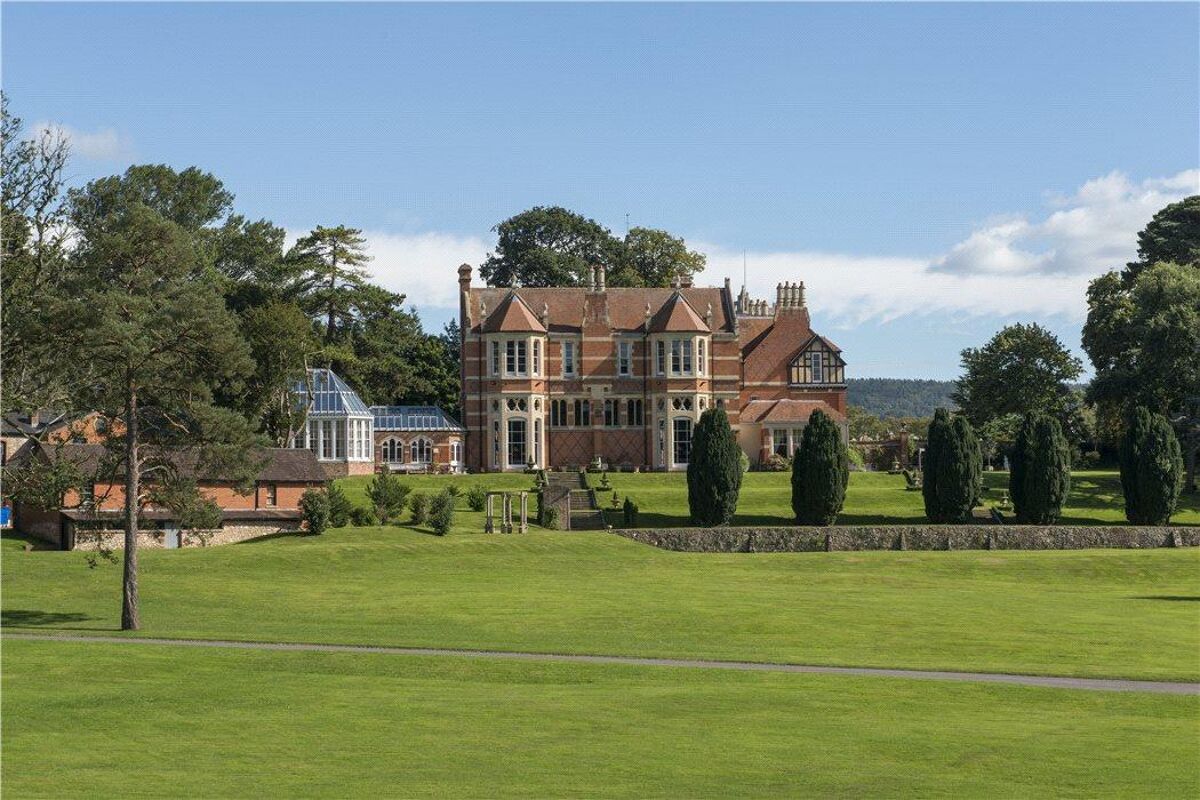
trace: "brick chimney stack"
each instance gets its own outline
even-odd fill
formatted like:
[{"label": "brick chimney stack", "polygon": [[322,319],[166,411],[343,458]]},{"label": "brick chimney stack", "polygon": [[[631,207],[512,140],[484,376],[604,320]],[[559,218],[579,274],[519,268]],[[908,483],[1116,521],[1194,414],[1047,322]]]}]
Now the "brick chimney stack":
[{"label": "brick chimney stack", "polygon": [[595,267],[596,277],[596,289],[601,292],[605,291],[606,285],[606,272],[604,264],[600,264]]}]

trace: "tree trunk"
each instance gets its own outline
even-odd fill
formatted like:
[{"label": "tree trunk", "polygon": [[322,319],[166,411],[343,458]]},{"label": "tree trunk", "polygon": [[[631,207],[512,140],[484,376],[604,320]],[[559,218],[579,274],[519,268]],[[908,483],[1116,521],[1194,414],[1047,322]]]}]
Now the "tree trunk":
[{"label": "tree trunk", "polygon": [[130,387],[126,405],[126,455],[124,565],[123,574],[121,630],[136,630],[140,628],[138,585],[137,554],[139,477],[138,414],[136,389]]},{"label": "tree trunk", "polygon": [[1187,447],[1186,464],[1185,491],[1193,493],[1197,491],[1196,474],[1197,458],[1197,454],[1200,449],[1200,434],[1191,436]]},{"label": "tree trunk", "polygon": [[333,252],[331,255],[331,260],[329,286],[329,298],[326,339],[327,342],[331,342],[334,337],[336,319],[335,310],[335,298],[337,274],[336,244]]}]

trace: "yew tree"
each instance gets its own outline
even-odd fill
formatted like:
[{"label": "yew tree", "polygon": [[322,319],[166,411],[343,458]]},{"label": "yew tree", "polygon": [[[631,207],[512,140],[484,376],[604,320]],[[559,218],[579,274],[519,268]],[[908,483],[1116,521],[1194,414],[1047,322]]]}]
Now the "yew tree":
[{"label": "yew tree", "polygon": [[742,477],[740,450],[724,409],[712,408],[703,413],[695,429],[687,471],[688,500],[692,523],[705,527],[727,525],[732,521],[737,505]]}]

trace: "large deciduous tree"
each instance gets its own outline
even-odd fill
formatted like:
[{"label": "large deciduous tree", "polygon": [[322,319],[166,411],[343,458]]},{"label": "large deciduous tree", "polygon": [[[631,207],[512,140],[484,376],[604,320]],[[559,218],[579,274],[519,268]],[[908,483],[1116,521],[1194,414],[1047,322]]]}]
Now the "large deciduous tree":
[{"label": "large deciduous tree", "polygon": [[695,429],[687,471],[688,500],[692,523],[706,527],[728,525],[735,514],[742,479],[741,452],[723,408],[711,408],[703,413]]},{"label": "large deciduous tree", "polygon": [[1082,369],[1081,361],[1072,355],[1052,333],[1038,324],[1012,324],[1001,330],[981,348],[969,348],[962,351],[963,374],[952,397],[971,424],[980,427],[1008,414],[1047,413],[1062,419],[1070,415],[1074,405],[1070,384],[1078,378]]},{"label": "large deciduous tree", "polygon": [[480,275],[492,286],[527,286],[534,287],[587,285],[593,266],[599,264],[611,265],[617,262],[620,251],[620,243],[609,230],[594,220],[564,208],[537,206],[500,222],[494,229],[498,237],[496,248],[480,266]]},{"label": "large deciduous tree", "polygon": [[1129,522],[1140,525],[1166,525],[1175,511],[1183,480],[1183,467],[1179,444],[1170,424],[1162,415],[1152,413],[1143,406],[1133,407],[1128,417],[1119,451],[1121,480],[1124,497],[1126,516]]},{"label": "large deciduous tree", "polygon": [[615,286],[630,286],[663,287],[669,286],[678,278],[690,278],[704,269],[706,262],[706,255],[688,249],[683,239],[661,230],[639,227],[635,227],[629,231],[622,243],[621,257],[614,275],[610,275],[609,282]]},{"label": "large deciduous tree", "polygon": [[4,384],[0,399],[2,412],[61,406],[69,380],[79,379],[80,365],[70,365],[55,356],[56,340],[48,308],[63,291],[70,228],[67,224],[63,191],[64,173],[69,157],[69,142],[59,129],[45,128],[24,137],[21,119],[10,114],[7,97],[0,93],[0,258],[4,262],[0,274],[0,360],[3,364]]},{"label": "large deciduous tree", "polygon": [[1070,448],[1057,420],[1045,414],[1030,414],[1024,418],[1017,432],[1009,478],[1010,493],[1018,522],[1026,524],[1051,524],[1056,523],[1071,486],[1070,467]]},{"label": "large deciduous tree", "polygon": [[[173,199],[158,194],[139,191],[145,173],[132,167],[130,187],[119,178],[102,179],[72,193],[72,219],[80,240],[62,301],[51,310],[60,319],[59,356],[70,364],[88,366],[86,377],[72,384],[73,408],[101,411],[122,433],[109,441],[124,479],[125,510],[124,565],[121,628],[139,628],[137,543],[140,511],[151,495],[183,497],[169,490],[173,482],[189,479],[182,467],[199,474],[215,470],[239,485],[247,483],[256,469],[249,449],[256,443],[243,416],[213,404],[213,388],[251,372],[248,350],[189,229],[156,210],[161,207],[182,221],[194,221],[200,212],[186,212],[192,193]],[[155,183],[167,187],[178,185],[164,179]]]},{"label": "large deciduous tree", "polygon": [[1097,406],[1097,416],[1103,420],[1116,421],[1138,404],[1169,418],[1184,449],[1187,472],[1185,484],[1191,492],[1196,490],[1196,467],[1200,446],[1200,196],[1192,196],[1159,211],[1139,236],[1138,260],[1127,265],[1122,272],[1110,272],[1095,279],[1088,288],[1088,315],[1083,332],[1083,345],[1096,370],[1087,398]]},{"label": "large deciduous tree", "polygon": [[849,476],[849,455],[838,426],[823,411],[817,410],[811,414],[803,432],[800,445],[794,456],[792,478],[792,506],[797,522],[803,525],[832,526],[843,507]]}]

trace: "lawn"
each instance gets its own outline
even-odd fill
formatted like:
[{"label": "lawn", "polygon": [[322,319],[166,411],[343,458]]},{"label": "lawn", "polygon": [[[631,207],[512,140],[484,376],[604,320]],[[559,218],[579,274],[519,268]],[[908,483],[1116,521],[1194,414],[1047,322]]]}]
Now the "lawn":
[{"label": "lawn", "polygon": [[[527,651],[700,657],[765,661],[1163,679],[1200,679],[1200,550],[1025,552],[864,552],[793,554],[688,554],[663,551],[606,533],[531,532],[524,535],[479,535],[482,514],[460,513],[461,528],[444,538],[402,527],[333,530],[319,537],[285,537],[213,548],[141,552],[141,592],[144,635],[504,649]],[[20,541],[3,541],[4,623],[11,627],[112,630],[118,625],[120,566],[108,563],[89,570],[82,552],[22,551]]]},{"label": "lawn", "polygon": [[[925,524],[922,495],[919,491],[906,491],[903,476],[884,473],[851,473],[844,512],[838,517],[841,524]],[[628,495],[640,506],[640,523],[644,528],[689,525],[685,473],[608,473],[611,484],[622,501]],[[1126,524],[1119,474],[1114,471],[1073,472],[1072,490],[1060,521],[1064,524]],[[734,525],[790,525],[795,520],[790,507],[790,473],[750,472],[745,476]],[[534,480],[531,475],[504,473],[455,476],[407,476],[400,478],[418,491],[434,492],[454,482],[464,489],[476,484],[497,490],[531,489]],[[1200,494],[1183,496],[1172,524],[1200,526]],[[1008,473],[1002,472],[985,473],[985,505],[997,504],[1007,488]],[[366,504],[365,490],[370,477],[360,476],[339,481],[354,502]],[[600,476],[591,474],[592,485],[599,485]],[[601,493],[601,503],[607,505],[609,494]]]},{"label": "lawn", "polygon": [[7,797],[562,797],[716,797],[848,796],[989,797],[1196,797],[1200,790],[1195,738],[1200,698],[843,677],[371,655],[261,652],[16,641],[4,641],[3,793]]}]

